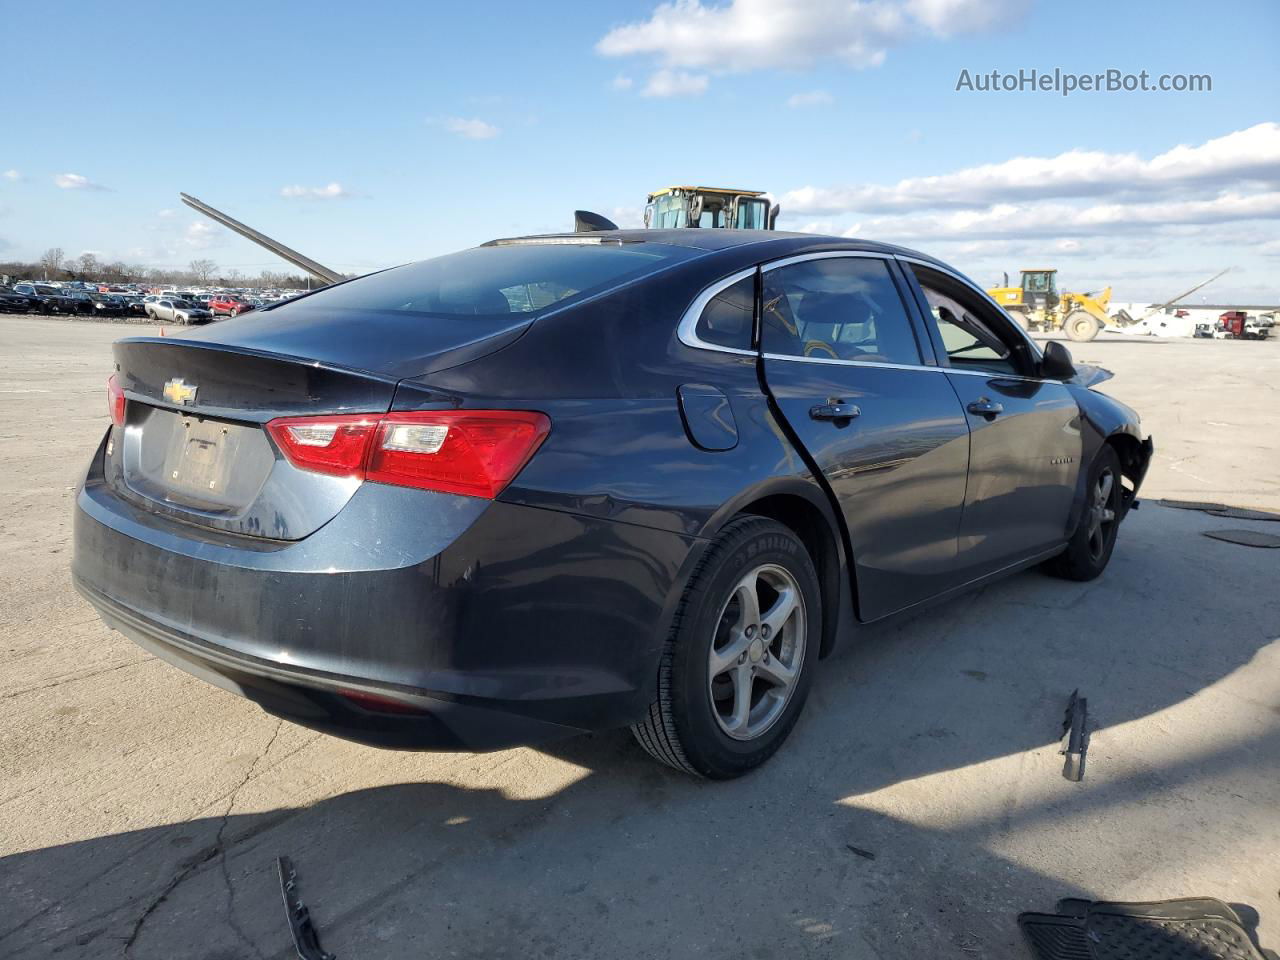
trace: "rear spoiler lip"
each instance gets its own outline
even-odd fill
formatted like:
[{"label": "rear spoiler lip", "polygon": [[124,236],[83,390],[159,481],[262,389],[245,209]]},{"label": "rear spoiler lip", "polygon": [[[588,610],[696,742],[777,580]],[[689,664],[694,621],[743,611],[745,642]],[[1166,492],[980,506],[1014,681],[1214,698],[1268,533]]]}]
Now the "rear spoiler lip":
[{"label": "rear spoiler lip", "polygon": [[120,345],[151,344],[170,347],[195,348],[237,355],[289,362],[393,385],[401,381],[403,377],[380,374],[373,371],[322,361],[307,357],[229,344],[174,337],[126,337],[113,342]]}]

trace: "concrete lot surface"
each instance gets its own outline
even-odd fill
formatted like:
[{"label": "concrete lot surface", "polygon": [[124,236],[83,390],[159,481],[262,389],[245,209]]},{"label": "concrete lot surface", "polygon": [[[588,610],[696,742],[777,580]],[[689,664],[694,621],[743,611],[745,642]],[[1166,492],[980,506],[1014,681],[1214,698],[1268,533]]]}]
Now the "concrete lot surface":
[{"label": "concrete lot surface", "polygon": [[[1229,520],[1154,505],[1159,495],[1280,509],[1280,343],[1101,340],[1073,351],[1118,373],[1103,389],[1141,409],[1158,449],[1141,510],[1126,520],[1110,570],[1093,584],[1065,584],[1031,571],[895,626],[863,631],[821,667],[805,717],[772,764],[730,784],[699,783],[651,763],[625,732],[485,755],[398,754],[353,745],[274,720],[249,703],[184,675],[107,630],[71,589],[67,571],[73,490],[104,427],[110,340],[145,329],[0,316],[0,957],[283,958],[293,956],[273,865],[278,854],[291,856],[326,949],[346,960],[406,958],[1027,958],[1014,921],[1021,910],[1050,910],[1060,896],[1138,900],[1212,895],[1256,910],[1262,944],[1280,951],[1280,552],[1219,543],[1200,534],[1229,526],[1280,533],[1280,524]],[[1088,697],[1094,728],[1084,782],[1064,781],[1057,740],[1066,700],[1075,687]]]}]

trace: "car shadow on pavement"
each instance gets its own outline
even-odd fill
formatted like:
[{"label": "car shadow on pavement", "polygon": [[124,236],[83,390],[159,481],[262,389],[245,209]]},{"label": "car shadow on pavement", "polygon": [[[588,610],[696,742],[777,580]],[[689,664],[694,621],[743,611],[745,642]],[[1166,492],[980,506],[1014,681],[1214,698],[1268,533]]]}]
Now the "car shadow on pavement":
[{"label": "car shadow on pavement", "polygon": [[[1254,553],[1199,537],[1203,519],[1174,510],[1143,511],[1129,524],[1110,572],[1090,585],[1063,584],[1032,572],[895,625],[868,630],[822,665],[805,718],[768,766],[736,782],[695,782],[649,761],[624,731],[480,757],[454,782],[395,782],[335,795],[315,803],[156,826],[0,858],[0,955],[7,957],[292,958],[274,864],[277,855],[290,855],[325,948],[346,960],[454,957],[744,957],[1027,958],[1014,921],[1021,910],[1051,910],[1060,897],[1122,900],[1214,895],[1261,911],[1265,934],[1277,930],[1273,883],[1241,858],[1280,848],[1273,789],[1280,780],[1280,715],[1274,678],[1280,671],[1280,631],[1268,603],[1240,603],[1240,596],[1269,597],[1277,569]],[[1057,740],[1068,695],[1077,688],[1088,697],[1095,731],[1084,783],[1063,780]],[[285,797],[302,759],[264,766],[256,775]],[[1270,901],[1241,894],[1270,885]]]}]

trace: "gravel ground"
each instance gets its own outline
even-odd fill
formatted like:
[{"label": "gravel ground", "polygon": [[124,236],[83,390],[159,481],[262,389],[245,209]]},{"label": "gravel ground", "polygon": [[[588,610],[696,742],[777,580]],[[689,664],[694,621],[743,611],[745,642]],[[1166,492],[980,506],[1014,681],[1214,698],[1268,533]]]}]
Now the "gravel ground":
[{"label": "gravel ground", "polygon": [[[650,763],[624,732],[484,755],[389,753],[324,737],[266,716],[253,705],[184,675],[107,630],[70,587],[67,570],[73,489],[105,424],[109,341],[146,328],[0,316],[0,823],[0,957],[289,958],[292,954],[272,861],[290,854],[326,949],[347,960],[409,957],[1026,958],[1014,918],[1070,895],[1117,900],[1213,895],[1257,910],[1262,944],[1280,950],[1280,803],[1280,606],[1275,599],[1280,553],[1207,540],[1201,532],[1226,526],[1280,532],[1280,524],[1228,520],[1157,506],[1155,496],[1280,509],[1280,432],[1276,428],[1280,343],[1103,339],[1072,351],[1118,373],[1104,389],[1139,409],[1158,446],[1141,509],[1127,520],[1108,574],[1092,584],[1067,584],[1029,572],[894,626],[864,631],[821,667],[806,714],[783,751],[763,771],[731,784],[698,783]],[[1056,738],[1068,694],[1077,686],[1088,698],[1095,726],[1083,783],[1063,780]]]}]

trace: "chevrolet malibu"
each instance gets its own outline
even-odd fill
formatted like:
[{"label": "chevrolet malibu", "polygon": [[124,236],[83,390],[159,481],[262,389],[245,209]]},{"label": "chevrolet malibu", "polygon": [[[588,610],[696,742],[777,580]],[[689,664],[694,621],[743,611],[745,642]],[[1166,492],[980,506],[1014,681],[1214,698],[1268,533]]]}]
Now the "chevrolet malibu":
[{"label": "chevrolet malibu", "polygon": [[131,338],[116,342],[108,393],[111,420],[76,499],[74,582],[107,622],[156,655],[298,724],[368,744],[424,749],[491,749],[628,725],[649,754],[681,770],[715,779],[735,777],[768,760],[795,726],[822,660],[860,625],[903,614],[1037,564],[1063,579],[1088,580],[1104,571],[1153,450],[1133,411],[1091,388],[1106,372],[1075,365],[1060,342],[1039,347],[969,279],[928,255],[870,242],[771,232],[647,230],[512,239],[359,278],[177,338]]}]

